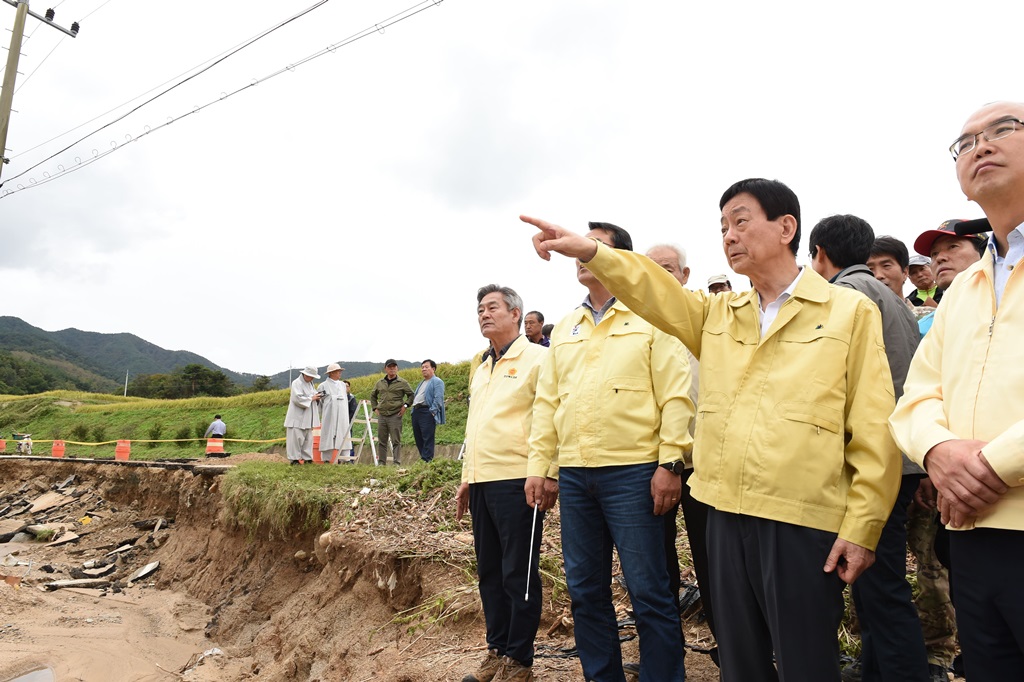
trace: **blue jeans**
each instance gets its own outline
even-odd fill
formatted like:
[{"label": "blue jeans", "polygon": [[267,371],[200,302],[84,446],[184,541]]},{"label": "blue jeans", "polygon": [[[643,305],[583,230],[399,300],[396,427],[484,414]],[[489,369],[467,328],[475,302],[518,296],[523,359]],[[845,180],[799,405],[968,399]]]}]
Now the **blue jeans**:
[{"label": "blue jeans", "polygon": [[640,682],[682,682],[685,678],[680,618],[672,597],[666,565],[663,518],[654,515],[650,485],[657,463],[589,468],[564,466],[559,473],[562,544],[567,584],[575,623],[575,639],[585,678],[593,682],[624,682],[620,645],[611,591],[612,547],[616,546],[636,620],[640,651]]}]

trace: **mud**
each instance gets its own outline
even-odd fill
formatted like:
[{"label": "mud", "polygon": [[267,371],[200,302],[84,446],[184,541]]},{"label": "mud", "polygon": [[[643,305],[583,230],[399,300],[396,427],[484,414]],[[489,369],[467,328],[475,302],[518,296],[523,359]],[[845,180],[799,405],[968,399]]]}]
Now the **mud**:
[{"label": "mud", "polygon": [[[0,458],[0,500],[37,497],[73,476],[74,501],[44,514],[48,523],[80,534],[76,541],[52,547],[36,540],[15,546],[0,543],[0,574],[21,577],[27,566],[3,564],[32,562],[31,570],[14,586],[0,580],[0,680],[8,680],[38,668],[52,668],[56,680],[127,682],[171,679],[230,682],[246,680],[333,682],[337,680],[398,682],[460,680],[484,651],[483,622],[477,593],[465,577],[468,567],[394,550],[370,517],[336,522],[322,545],[318,534],[295,532],[285,538],[249,537],[225,519],[218,475],[70,462],[32,462]],[[582,681],[577,659],[549,657],[572,645],[571,627],[563,626],[564,596],[554,596],[546,585],[544,618],[538,638],[539,655],[534,665],[537,680]],[[130,540],[134,547],[120,555],[108,590],[43,590],[46,583],[67,578],[87,561],[98,559]],[[697,682],[718,680],[717,671],[706,655],[692,652],[687,656],[688,679]],[[131,586],[124,581],[133,570],[159,560],[158,571]],[[622,645],[625,660],[638,660],[635,640]],[[703,627],[688,623],[690,641],[707,637]],[[161,520],[160,530],[139,530],[133,522]],[[409,515],[407,533],[422,520]],[[99,515],[83,526],[88,511]],[[395,537],[395,548],[408,544]]]}]

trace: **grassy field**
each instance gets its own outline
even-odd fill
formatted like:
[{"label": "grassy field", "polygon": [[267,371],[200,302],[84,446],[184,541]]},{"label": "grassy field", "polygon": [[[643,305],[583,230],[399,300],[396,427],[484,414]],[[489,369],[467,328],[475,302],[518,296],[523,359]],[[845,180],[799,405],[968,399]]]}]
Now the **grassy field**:
[{"label": "grassy field", "polygon": [[[191,458],[205,455],[205,441],[200,439],[215,414],[220,414],[228,426],[228,439],[240,439],[253,442],[227,442],[224,448],[230,452],[266,451],[276,447],[283,448],[285,431],[283,425],[290,391],[284,389],[224,398],[197,398],[181,400],[153,400],[83,392],[57,391],[25,396],[0,396],[0,435],[7,440],[7,453],[13,452],[12,432],[31,433],[35,442],[34,454],[49,454],[51,439],[61,439],[67,441],[66,456],[113,459],[115,444],[92,445],[122,439],[133,441],[131,459]],[[445,381],[447,424],[438,427],[436,437],[438,444],[459,444],[464,440],[467,411],[467,391],[469,361],[453,365],[440,364],[437,373]],[[373,386],[382,375],[351,379],[353,391],[359,399],[369,399]],[[419,368],[399,372],[414,388],[421,379]],[[404,420],[403,443],[413,443],[410,419]],[[357,423],[353,435],[358,438],[366,427]]]}]

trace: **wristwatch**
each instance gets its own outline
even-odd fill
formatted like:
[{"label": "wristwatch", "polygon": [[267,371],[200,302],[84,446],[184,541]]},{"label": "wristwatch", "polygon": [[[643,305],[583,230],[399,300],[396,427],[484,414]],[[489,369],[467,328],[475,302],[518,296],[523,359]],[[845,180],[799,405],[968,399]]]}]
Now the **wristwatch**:
[{"label": "wristwatch", "polygon": [[660,467],[665,469],[676,475],[681,475],[685,470],[685,464],[683,460],[678,460],[673,462],[665,463],[659,465]]}]

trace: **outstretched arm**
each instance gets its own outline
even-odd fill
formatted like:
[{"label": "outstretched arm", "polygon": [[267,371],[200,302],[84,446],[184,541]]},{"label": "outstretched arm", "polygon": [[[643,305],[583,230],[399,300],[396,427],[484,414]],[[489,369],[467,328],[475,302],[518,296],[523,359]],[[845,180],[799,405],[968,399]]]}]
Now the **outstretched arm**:
[{"label": "outstretched arm", "polygon": [[550,260],[550,253],[554,252],[586,262],[593,258],[597,251],[597,245],[596,241],[570,231],[557,225],[537,218],[521,215],[521,220],[538,228],[540,231],[533,236],[533,244],[538,255],[545,260]]}]

